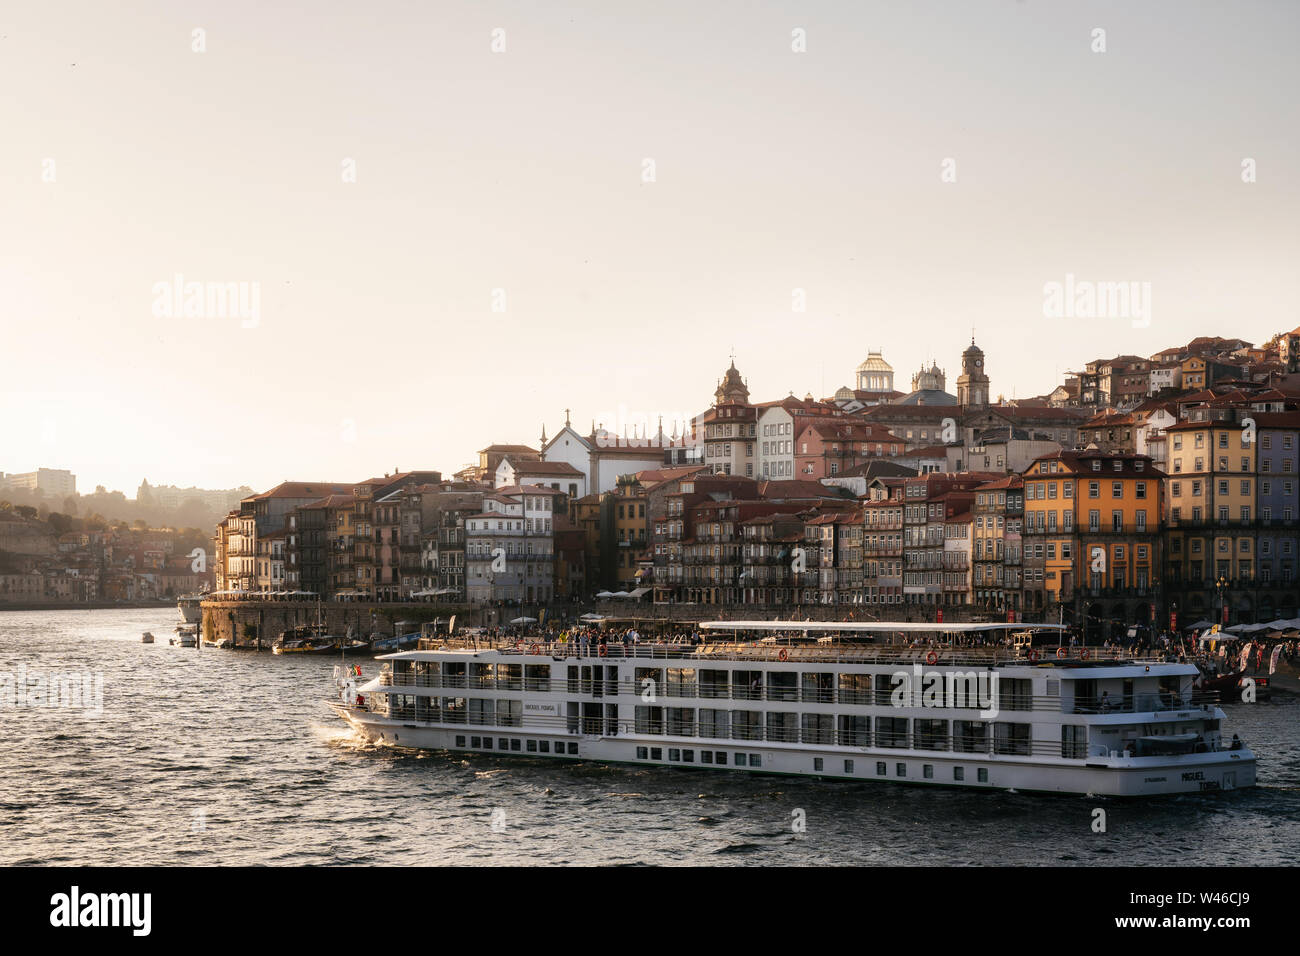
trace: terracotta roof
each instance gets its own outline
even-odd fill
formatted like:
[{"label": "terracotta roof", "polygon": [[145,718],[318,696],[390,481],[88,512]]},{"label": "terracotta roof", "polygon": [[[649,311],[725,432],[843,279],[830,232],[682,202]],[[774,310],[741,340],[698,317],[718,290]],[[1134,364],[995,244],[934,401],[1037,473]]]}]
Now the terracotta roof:
[{"label": "terracotta roof", "polygon": [[[1112,453],[1083,450],[1061,450],[1036,457],[1035,462],[1050,460],[1060,460],[1079,473],[1080,477],[1095,474],[1099,476],[1111,475],[1161,478],[1165,476],[1164,472],[1154,466],[1153,460],[1149,456],[1126,453]],[[1099,460],[1104,464],[1101,470],[1094,472],[1091,465],[1093,460]],[[1114,464],[1117,460],[1123,464],[1119,470],[1114,469]],[[1136,462],[1143,462],[1142,470],[1135,468]],[[1046,477],[1048,472],[1033,478]]]},{"label": "terracotta roof", "polygon": [[312,499],[332,494],[347,492],[354,485],[346,484],[319,482],[308,482],[286,481],[263,493],[251,496],[252,500],[258,500],[274,498],[307,498]]},{"label": "terracotta roof", "polygon": [[567,462],[559,461],[540,461],[526,460],[517,462],[506,456],[502,461],[508,461],[514,468],[517,475],[529,476],[538,475],[563,475],[584,477],[583,473]]},{"label": "terracotta roof", "polygon": [[806,425],[798,434],[802,435],[811,430],[824,439],[852,441],[885,442],[902,442],[902,440],[893,435],[887,427],[876,422],[857,422],[842,420],[831,420],[817,419]]},{"label": "terracotta roof", "polygon": [[974,490],[979,491],[1011,489],[1023,487],[1023,479],[1021,475],[1012,474],[997,480],[988,482],[977,486]]},{"label": "terracotta roof", "polygon": [[355,497],[349,494],[338,494],[327,496],[318,500],[299,506],[302,509],[324,509],[342,507],[351,507],[355,502]]},{"label": "terracotta roof", "polygon": [[761,498],[833,498],[840,497],[839,488],[831,488],[815,480],[790,479],[786,480],[765,480],[758,483],[758,493]]},{"label": "terracotta roof", "polygon": [[1109,409],[1080,425],[1080,429],[1088,429],[1126,424],[1134,424],[1132,413],[1120,413],[1113,409]]},{"label": "terracotta roof", "polygon": [[529,453],[535,456],[539,454],[537,450],[525,445],[505,444],[493,444],[479,450],[478,454],[482,454],[494,452],[511,453]]},{"label": "terracotta roof", "polygon": [[683,466],[674,468],[654,469],[643,470],[635,473],[635,477],[643,484],[652,487],[692,475],[707,469],[707,465],[697,465],[693,466]]},{"label": "terracotta roof", "polygon": [[1288,411],[1284,412],[1258,412],[1251,415],[1256,424],[1257,428],[1293,428],[1300,429],[1300,411]]}]

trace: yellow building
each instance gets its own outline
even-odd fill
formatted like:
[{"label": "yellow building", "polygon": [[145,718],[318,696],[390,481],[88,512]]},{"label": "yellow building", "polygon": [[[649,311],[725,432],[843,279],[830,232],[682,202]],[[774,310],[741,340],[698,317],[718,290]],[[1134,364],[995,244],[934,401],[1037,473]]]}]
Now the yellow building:
[{"label": "yellow building", "polygon": [[1244,413],[1236,409],[1207,407],[1192,410],[1189,419],[1166,428],[1168,467],[1166,510],[1168,583],[1171,599],[1197,618],[1214,613],[1213,619],[1221,622],[1224,599],[1231,605],[1234,591],[1252,588],[1256,570],[1256,443],[1242,421]]},{"label": "yellow building", "polygon": [[1087,616],[1092,622],[1087,637],[1092,641],[1114,636],[1119,623],[1146,623],[1153,618],[1153,605],[1157,604],[1161,553],[1160,526],[1164,475],[1147,456],[1121,452],[1061,451],[1038,457],[1024,474],[1026,548],[1033,547],[1042,562],[1043,584],[1048,606],[1060,609],[1061,616],[1080,623]]},{"label": "yellow building", "polygon": [[611,499],[608,505],[613,527],[613,550],[611,562],[616,589],[631,591],[639,586],[639,568],[647,557],[648,537],[647,502],[646,489],[634,475],[623,475],[618,478],[615,490],[608,495]]}]

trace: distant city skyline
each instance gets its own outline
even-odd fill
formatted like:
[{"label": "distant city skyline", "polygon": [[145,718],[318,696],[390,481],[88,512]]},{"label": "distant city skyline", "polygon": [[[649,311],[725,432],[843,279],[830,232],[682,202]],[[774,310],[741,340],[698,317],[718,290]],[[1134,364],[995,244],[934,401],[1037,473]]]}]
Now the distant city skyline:
[{"label": "distant city skyline", "polygon": [[[596,2],[421,9],[381,3],[368,21],[351,4],[320,2],[303,18],[245,3],[128,9],[86,3],[7,10],[0,45],[0,80],[25,93],[0,102],[8,149],[0,157],[0,296],[8,361],[0,381],[0,470],[69,469],[82,492],[100,485],[132,495],[140,483],[264,490],[285,479],[350,482],[401,468],[455,471],[490,442],[532,443],[570,418],[581,430],[621,407],[650,418],[702,412],[733,353],[756,401],[835,392],[879,348],[902,384],[932,359],[954,376],[972,329],[986,356],[993,398],[1045,394],[1089,360],[1127,353],[1145,356],[1206,334],[1260,341],[1300,325],[1294,298],[1300,250],[1300,130],[1292,120],[1300,6],[1274,3],[941,3],[925,8],[876,4],[676,3],[617,13]],[[1052,319],[1049,285],[1136,283],[1129,313]]]}]

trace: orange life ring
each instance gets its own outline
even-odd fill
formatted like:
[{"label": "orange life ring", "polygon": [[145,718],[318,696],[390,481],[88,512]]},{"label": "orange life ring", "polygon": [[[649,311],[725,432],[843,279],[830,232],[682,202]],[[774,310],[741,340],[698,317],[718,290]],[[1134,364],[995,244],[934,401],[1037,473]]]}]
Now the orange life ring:
[{"label": "orange life ring", "polygon": [[780,648],[778,655],[778,659],[783,662],[788,659],[788,652],[786,648]]},{"label": "orange life ring", "polygon": [[541,647],[539,643],[534,643],[530,646],[529,653],[532,655],[539,655],[541,652]]},{"label": "orange life ring", "polygon": [[599,656],[603,658],[607,656],[608,649],[606,644],[603,643],[598,646],[598,652]]},{"label": "orange life ring", "polygon": [[1063,659],[1068,657],[1068,649],[1063,646],[1058,646],[1057,650],[1056,655],[1058,659]]},{"label": "orange life ring", "polygon": [[1080,651],[1080,660],[1089,660],[1089,651],[1085,648]]},{"label": "orange life ring", "polygon": [[1028,659],[1032,662],[1036,662],[1040,659],[1040,655],[1037,649],[1031,648],[1028,653]]},{"label": "orange life ring", "polygon": [[938,660],[938,656],[935,651],[931,650],[926,656],[926,663],[932,665],[936,664]]}]

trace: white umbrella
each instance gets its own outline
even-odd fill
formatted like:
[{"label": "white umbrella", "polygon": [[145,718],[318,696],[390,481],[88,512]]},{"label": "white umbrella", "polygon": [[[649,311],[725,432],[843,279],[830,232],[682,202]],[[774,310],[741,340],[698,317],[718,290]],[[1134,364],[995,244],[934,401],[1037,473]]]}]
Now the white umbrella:
[{"label": "white umbrella", "polygon": [[596,596],[598,598],[606,598],[615,597],[614,593],[606,590],[597,593]]},{"label": "white umbrella", "polygon": [[510,621],[511,624],[515,624],[536,623],[537,619],[529,617],[520,617]]}]

